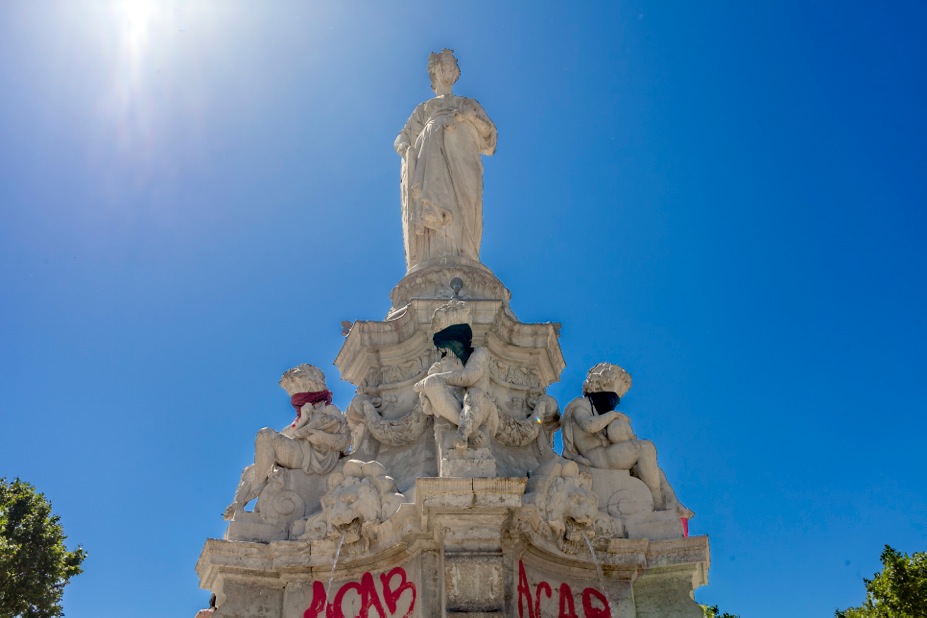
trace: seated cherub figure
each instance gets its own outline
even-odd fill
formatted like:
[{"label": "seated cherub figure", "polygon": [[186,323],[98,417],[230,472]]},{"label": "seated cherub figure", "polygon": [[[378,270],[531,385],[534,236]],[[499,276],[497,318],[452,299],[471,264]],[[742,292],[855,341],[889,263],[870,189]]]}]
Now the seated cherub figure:
[{"label": "seated cherub figure", "polygon": [[600,363],[590,370],[583,385],[583,397],[576,398],[565,408],[563,424],[564,457],[596,468],[626,470],[645,483],[652,493],[655,510],[677,509],[683,517],[691,514],[679,504],[675,495],[658,465],[656,449],[651,441],[638,439],[631,427],[629,417],[615,410],[621,398],[631,386],[631,376],[623,368],[607,363]]},{"label": "seated cherub figure", "polygon": [[279,432],[265,427],[258,432],[255,443],[255,463],[245,468],[233,502],[225,509],[224,519],[232,519],[237,512],[242,511],[247,503],[259,496],[276,468],[303,469],[308,474],[325,474],[332,470],[350,443],[350,435],[344,416],[336,406],[331,405],[332,395],[325,385],[324,373],[316,367],[305,364],[289,370],[283,374],[280,384],[290,396],[291,403],[296,411],[296,417],[292,423]]},{"label": "seated cherub figure", "polygon": [[428,370],[426,377],[415,384],[414,388],[420,395],[423,412],[448,420],[458,428],[455,443],[457,449],[486,446],[489,437],[494,436],[498,426],[498,410],[488,394],[490,352],[485,346],[472,347],[472,330],[469,320],[469,309],[465,302],[454,300],[435,311],[433,322],[433,343],[442,357]]}]

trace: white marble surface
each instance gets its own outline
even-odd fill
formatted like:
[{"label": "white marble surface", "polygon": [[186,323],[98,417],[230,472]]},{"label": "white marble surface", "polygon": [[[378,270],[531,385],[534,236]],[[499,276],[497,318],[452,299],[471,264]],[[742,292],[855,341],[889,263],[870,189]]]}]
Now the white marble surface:
[{"label": "white marble surface", "polygon": [[402,158],[401,187],[403,233],[407,267],[410,271],[417,266],[446,257],[461,256],[478,262],[482,233],[482,155],[491,155],[495,151],[497,134],[495,126],[477,101],[452,94],[452,87],[459,77],[460,71],[452,52],[446,49],[429,57],[428,69],[436,97],[417,106],[396,139],[393,147]]}]

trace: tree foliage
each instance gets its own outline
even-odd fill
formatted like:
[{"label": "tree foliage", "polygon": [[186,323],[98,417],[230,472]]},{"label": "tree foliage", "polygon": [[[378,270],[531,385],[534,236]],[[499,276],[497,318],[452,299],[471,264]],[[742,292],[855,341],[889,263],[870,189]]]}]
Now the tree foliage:
[{"label": "tree foliage", "polygon": [[835,614],[836,618],[921,618],[927,615],[927,552],[918,552],[911,555],[903,554],[886,545],[881,555],[882,571],[875,574],[872,580],[864,579],[867,594],[865,603],[861,606],[841,611],[837,610]]},{"label": "tree foliage", "polygon": [[739,616],[725,612],[720,612],[718,605],[710,606],[705,605],[701,605],[702,610],[705,618],[739,618]]},{"label": "tree foliage", "polygon": [[45,618],[62,615],[60,603],[64,588],[72,577],[82,572],[81,566],[86,554],[81,547],[69,552],[64,545],[65,535],[58,516],[51,514],[51,505],[43,494],[37,492],[33,486],[18,479],[10,483],[0,477],[0,618]]}]

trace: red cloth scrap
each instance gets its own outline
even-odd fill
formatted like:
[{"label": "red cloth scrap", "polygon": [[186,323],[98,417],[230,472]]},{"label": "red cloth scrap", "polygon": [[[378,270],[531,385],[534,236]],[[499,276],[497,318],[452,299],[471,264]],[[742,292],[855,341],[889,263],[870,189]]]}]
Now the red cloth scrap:
[{"label": "red cloth scrap", "polygon": [[315,404],[324,401],[327,405],[331,405],[332,401],[332,392],[328,390],[297,393],[291,396],[291,405],[295,408],[297,415],[293,424],[294,426],[301,416],[301,409],[306,403]]}]

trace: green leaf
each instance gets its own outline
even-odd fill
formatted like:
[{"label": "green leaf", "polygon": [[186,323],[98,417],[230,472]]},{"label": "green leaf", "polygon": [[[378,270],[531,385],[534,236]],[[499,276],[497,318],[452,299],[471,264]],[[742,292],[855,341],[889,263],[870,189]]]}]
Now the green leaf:
[{"label": "green leaf", "polygon": [[4,478],[0,478],[0,618],[47,618],[63,615],[60,604],[64,588],[72,577],[82,572],[81,565],[87,553],[79,546],[75,551],[68,551],[64,543],[66,538],[58,517],[52,514],[50,502],[30,484],[17,479],[10,483]]},{"label": "green leaf", "polygon": [[835,618],[921,618],[927,615],[927,552],[918,552],[911,555],[903,554],[886,545],[881,555],[882,570],[874,575],[872,580],[864,579],[866,590],[866,600],[861,606],[835,612]]}]

